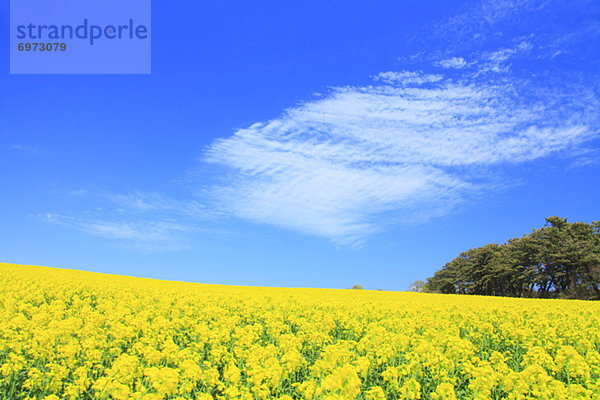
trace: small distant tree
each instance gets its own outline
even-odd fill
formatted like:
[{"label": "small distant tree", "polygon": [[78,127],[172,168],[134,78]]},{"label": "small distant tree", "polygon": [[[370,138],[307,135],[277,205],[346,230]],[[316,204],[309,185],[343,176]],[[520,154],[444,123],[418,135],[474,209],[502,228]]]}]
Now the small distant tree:
[{"label": "small distant tree", "polygon": [[425,286],[425,282],[422,281],[422,280],[418,280],[414,282],[409,286],[409,291],[412,292],[423,292]]},{"label": "small distant tree", "polygon": [[353,285],[355,286],[351,287],[351,289],[356,290],[363,290],[364,288],[360,285],[356,284],[358,285]]}]

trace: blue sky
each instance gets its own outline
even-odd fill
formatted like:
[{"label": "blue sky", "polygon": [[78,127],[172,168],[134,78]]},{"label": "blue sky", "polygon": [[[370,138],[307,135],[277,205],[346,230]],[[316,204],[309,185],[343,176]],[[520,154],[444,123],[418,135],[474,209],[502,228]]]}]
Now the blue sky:
[{"label": "blue sky", "polygon": [[[174,280],[243,285],[331,287],[342,288],[360,284],[370,289],[405,290],[412,281],[425,278],[466,249],[526,234],[551,214],[587,222],[599,219],[600,145],[600,4],[596,1],[402,1],[252,2],[182,1],[152,1],[152,75],[9,75],[8,59],[3,59],[0,81],[0,203],[0,255],[3,262],[53,266]],[[3,28],[0,52],[8,54],[8,30]],[[8,26],[8,3],[2,3],[2,26]]]}]

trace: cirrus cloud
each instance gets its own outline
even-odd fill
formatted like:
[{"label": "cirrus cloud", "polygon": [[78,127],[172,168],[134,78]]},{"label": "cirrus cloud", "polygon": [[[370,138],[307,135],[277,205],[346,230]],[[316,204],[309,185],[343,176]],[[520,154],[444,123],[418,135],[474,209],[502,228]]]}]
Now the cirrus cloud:
[{"label": "cirrus cloud", "polygon": [[543,91],[530,89],[526,83],[504,77],[495,81],[478,79],[476,74],[455,80],[443,76],[411,71],[381,73],[375,76],[373,86],[335,88],[324,97],[308,101],[286,110],[279,118],[240,129],[230,137],[215,141],[206,152],[204,161],[228,168],[230,172],[226,184],[212,187],[212,196],[225,211],[239,217],[328,238],[337,243],[354,245],[392,223],[426,220],[446,213],[467,197],[497,184],[481,171],[495,166],[528,162],[554,154],[566,155],[597,133],[589,124],[590,103],[578,102],[576,96],[554,92],[552,101],[545,99]]},{"label": "cirrus cloud", "polygon": [[460,57],[450,57],[452,58],[443,59],[436,64],[443,68],[450,69],[460,69],[464,68],[467,64],[467,63],[464,58]]}]

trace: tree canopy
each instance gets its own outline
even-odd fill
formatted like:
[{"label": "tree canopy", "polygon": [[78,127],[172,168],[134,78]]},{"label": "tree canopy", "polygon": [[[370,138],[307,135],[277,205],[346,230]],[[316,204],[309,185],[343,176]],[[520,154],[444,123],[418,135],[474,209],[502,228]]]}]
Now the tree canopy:
[{"label": "tree canopy", "polygon": [[529,234],[519,238],[513,238],[502,244],[489,244],[463,252],[457,257],[445,265],[426,281],[425,290],[429,292],[522,297],[539,297],[591,299],[600,299],[600,221],[595,221],[590,224],[581,222],[569,223],[567,219],[554,216],[546,219],[546,223],[541,229],[535,229]]}]

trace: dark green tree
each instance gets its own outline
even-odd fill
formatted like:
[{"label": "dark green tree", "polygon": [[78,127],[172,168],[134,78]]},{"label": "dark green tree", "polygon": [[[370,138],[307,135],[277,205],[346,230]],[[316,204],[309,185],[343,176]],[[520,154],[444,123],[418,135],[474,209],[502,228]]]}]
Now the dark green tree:
[{"label": "dark green tree", "polygon": [[569,223],[567,218],[554,217],[546,218],[546,223],[541,229],[535,229],[528,235],[518,238],[510,239],[503,245],[490,244],[463,252],[456,258],[445,265],[427,280],[424,290],[430,292],[523,297],[561,297],[587,299],[600,299],[600,222],[595,221],[591,224],[581,222]]}]

